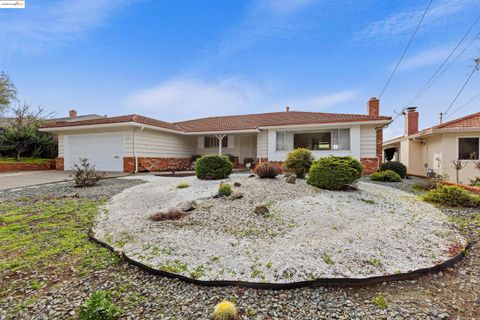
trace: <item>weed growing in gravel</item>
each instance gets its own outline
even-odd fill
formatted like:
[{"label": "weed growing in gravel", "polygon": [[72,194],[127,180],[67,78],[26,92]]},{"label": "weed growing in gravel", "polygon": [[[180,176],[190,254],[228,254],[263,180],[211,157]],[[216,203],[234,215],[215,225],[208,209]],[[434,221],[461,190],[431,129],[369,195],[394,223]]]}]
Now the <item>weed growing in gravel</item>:
[{"label": "weed growing in gravel", "polygon": [[111,292],[107,291],[100,290],[93,293],[84,303],[78,310],[78,315],[80,320],[113,320],[118,318],[121,313],[120,308],[115,305],[112,300],[112,296]]},{"label": "weed growing in gravel", "polygon": [[176,259],[172,261],[168,261],[164,264],[158,266],[158,269],[168,272],[173,273],[181,273],[187,271],[188,269],[186,264],[177,259]]},{"label": "weed growing in gravel", "polygon": [[265,264],[266,268],[271,269],[272,267],[272,263],[270,262],[268,262]]},{"label": "weed growing in gravel", "polygon": [[332,265],[336,263],[334,261],[331,256],[331,255],[327,254],[329,253],[324,253],[322,259],[323,257],[324,262],[328,265]]},{"label": "weed growing in gravel", "polygon": [[379,267],[383,265],[381,260],[377,258],[372,258],[368,260],[368,263],[373,266],[375,267]]},{"label": "weed growing in gravel", "polygon": [[248,307],[245,312],[246,316],[248,317],[252,317],[256,316],[257,312],[253,309],[249,307]]},{"label": "weed growing in gravel", "polygon": [[196,267],[190,272],[190,276],[195,279],[201,278],[204,274],[204,266],[202,265],[200,265]]},{"label": "weed growing in gravel", "polygon": [[364,203],[372,205],[376,203],[375,202],[374,200],[361,198],[361,201],[365,202]]},{"label": "weed growing in gravel", "polygon": [[32,280],[30,284],[31,289],[36,290],[38,290],[42,288],[42,283],[40,283],[40,282],[36,280]]},{"label": "weed growing in gravel", "polygon": [[388,307],[388,305],[381,293],[378,293],[377,296],[373,297],[372,300],[372,301],[378,308],[383,309],[387,309]]},{"label": "weed growing in gravel", "polygon": [[181,182],[177,184],[176,188],[181,189],[187,188],[191,186],[186,182]]}]

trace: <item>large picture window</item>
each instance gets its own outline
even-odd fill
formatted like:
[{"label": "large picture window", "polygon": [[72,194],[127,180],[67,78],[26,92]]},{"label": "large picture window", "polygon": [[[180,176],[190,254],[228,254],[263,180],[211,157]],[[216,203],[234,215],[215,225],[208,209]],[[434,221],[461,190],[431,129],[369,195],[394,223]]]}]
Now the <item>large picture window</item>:
[{"label": "large picture window", "polygon": [[471,137],[473,138],[459,138],[458,143],[458,159],[461,160],[479,160],[479,146],[480,138],[476,137]]},{"label": "large picture window", "polygon": [[333,150],[335,151],[350,150],[350,129],[336,129],[334,130],[327,130],[318,132],[298,133],[294,133],[294,148],[306,148],[311,150],[322,151],[328,151]]},{"label": "large picture window", "polygon": [[[213,136],[208,136],[204,137],[204,148],[218,148],[219,146],[219,141],[217,137]],[[228,136],[225,136],[222,140],[222,148],[227,148],[228,146]]]}]

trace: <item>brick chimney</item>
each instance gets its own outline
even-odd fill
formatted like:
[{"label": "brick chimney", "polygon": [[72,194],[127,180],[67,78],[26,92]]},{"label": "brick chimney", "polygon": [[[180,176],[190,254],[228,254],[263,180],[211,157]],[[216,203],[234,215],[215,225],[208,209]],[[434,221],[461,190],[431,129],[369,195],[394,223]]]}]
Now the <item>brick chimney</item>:
[{"label": "brick chimney", "polygon": [[77,117],[77,111],[73,109],[69,111],[69,116],[70,118],[74,118]]},{"label": "brick chimney", "polygon": [[290,107],[288,106],[285,107],[285,112],[289,112],[290,111]]},{"label": "brick chimney", "polygon": [[418,125],[419,113],[415,110],[418,108],[414,107],[410,107],[406,109],[405,114],[405,135],[411,135],[417,133],[418,131],[419,123]]},{"label": "brick chimney", "polygon": [[372,97],[368,102],[367,104],[368,108],[368,115],[373,116],[379,116],[380,112],[380,104],[379,99],[375,98],[377,97]]}]

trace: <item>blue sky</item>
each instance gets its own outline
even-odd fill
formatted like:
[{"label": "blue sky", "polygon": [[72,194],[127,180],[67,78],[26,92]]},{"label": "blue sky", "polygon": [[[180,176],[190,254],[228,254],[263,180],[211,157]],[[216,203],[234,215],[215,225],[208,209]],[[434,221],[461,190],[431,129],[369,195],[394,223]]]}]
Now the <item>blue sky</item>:
[{"label": "blue sky", "polygon": [[[354,113],[365,113],[367,99],[379,95],[429,1],[361,0],[184,0],[180,1],[160,0],[26,0],[26,9],[1,9],[0,14],[0,69],[11,76],[17,87],[21,99],[63,116],[73,107],[82,114],[93,113],[112,115],[136,113],[168,121],[173,121],[213,115],[279,111],[287,105],[295,110]],[[433,0],[432,7],[397,73],[381,100],[381,114],[392,115],[405,106],[440,64],[472,24],[480,11],[480,0]],[[414,105],[419,106],[421,128],[438,123],[438,113],[447,108],[473,67],[473,58],[480,55],[480,40],[476,40],[464,53]],[[480,91],[480,72],[476,72],[455,106],[453,111]],[[480,111],[480,97],[446,120]],[[400,118],[386,130],[386,138],[403,133],[403,122]],[[460,48],[465,47],[480,30],[480,22],[474,28]]]}]

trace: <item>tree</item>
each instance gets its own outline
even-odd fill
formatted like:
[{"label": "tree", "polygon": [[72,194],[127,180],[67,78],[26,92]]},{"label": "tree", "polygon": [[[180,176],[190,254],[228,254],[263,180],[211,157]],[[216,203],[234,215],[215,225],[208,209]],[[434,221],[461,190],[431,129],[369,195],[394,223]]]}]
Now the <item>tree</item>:
[{"label": "tree", "polygon": [[1,72],[0,75],[0,112],[3,112],[7,106],[11,104],[12,101],[16,100],[16,89],[12,82],[11,83],[10,77],[3,72]]},{"label": "tree", "polygon": [[14,116],[13,120],[0,134],[0,151],[13,154],[19,162],[22,155],[28,152],[30,156],[37,157],[50,151],[54,146],[52,135],[38,130],[44,121],[44,112],[42,108],[35,110],[29,105],[25,103],[10,109]]}]

